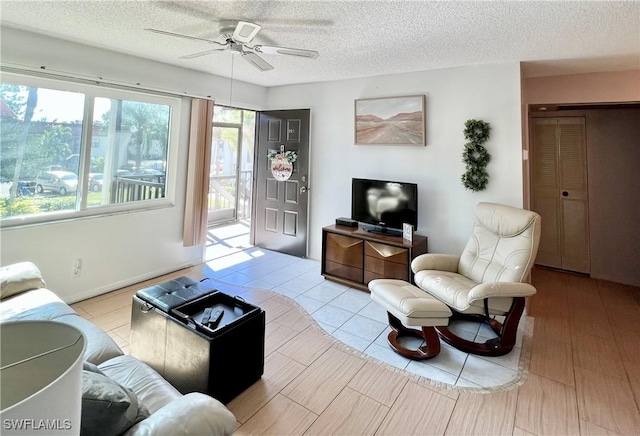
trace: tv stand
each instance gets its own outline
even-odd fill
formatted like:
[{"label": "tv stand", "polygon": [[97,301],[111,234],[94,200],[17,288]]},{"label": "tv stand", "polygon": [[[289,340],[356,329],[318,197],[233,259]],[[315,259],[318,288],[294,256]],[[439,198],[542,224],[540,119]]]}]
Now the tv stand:
[{"label": "tv stand", "polygon": [[402,230],[398,229],[394,229],[381,226],[375,226],[363,225],[361,230],[371,233],[384,235],[395,236],[402,236],[403,234]]},{"label": "tv stand", "polygon": [[413,282],[413,274],[410,268],[411,261],[417,256],[427,252],[427,237],[415,234],[411,242],[404,240],[402,236],[374,233],[361,228],[356,228],[339,225],[332,225],[322,228],[322,249],[321,272],[325,279],[341,283],[362,290],[368,290],[369,281],[379,278],[388,278]]}]

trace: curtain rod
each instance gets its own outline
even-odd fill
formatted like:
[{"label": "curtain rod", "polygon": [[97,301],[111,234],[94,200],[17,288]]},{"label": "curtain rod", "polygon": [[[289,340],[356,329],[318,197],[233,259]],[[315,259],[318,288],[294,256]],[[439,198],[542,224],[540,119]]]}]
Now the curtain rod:
[{"label": "curtain rod", "polygon": [[173,97],[185,97],[202,99],[214,101],[213,96],[203,96],[186,92],[180,92],[144,86],[139,83],[129,83],[96,76],[83,76],[69,72],[57,70],[46,69],[45,65],[37,68],[29,66],[0,62],[0,71],[2,72],[27,75],[32,76],[69,81],[83,84],[107,86],[116,89],[143,92],[157,95]]}]

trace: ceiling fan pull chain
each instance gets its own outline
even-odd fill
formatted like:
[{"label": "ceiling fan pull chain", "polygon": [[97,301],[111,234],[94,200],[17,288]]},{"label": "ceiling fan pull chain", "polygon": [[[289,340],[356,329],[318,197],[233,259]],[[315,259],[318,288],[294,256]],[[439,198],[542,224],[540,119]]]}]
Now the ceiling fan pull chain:
[{"label": "ceiling fan pull chain", "polygon": [[231,61],[231,70],[230,87],[229,106],[232,106],[232,96],[233,84],[234,66],[234,62],[235,56],[232,52]]}]

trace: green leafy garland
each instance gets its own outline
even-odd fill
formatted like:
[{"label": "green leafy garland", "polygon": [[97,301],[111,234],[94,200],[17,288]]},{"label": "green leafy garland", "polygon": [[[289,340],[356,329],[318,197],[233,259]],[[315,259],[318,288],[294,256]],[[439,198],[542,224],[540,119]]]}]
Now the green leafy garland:
[{"label": "green leafy garland", "polygon": [[470,141],[464,145],[465,149],[463,153],[462,161],[465,163],[466,172],[461,176],[461,181],[465,188],[476,192],[484,190],[488,182],[489,176],[486,167],[492,158],[483,145],[490,137],[490,124],[480,120],[471,119],[465,122],[464,138]]},{"label": "green leafy garland", "polygon": [[297,153],[294,151],[287,151],[283,153],[278,150],[269,150],[267,156],[267,157],[271,162],[279,157],[281,157],[286,161],[290,163],[294,163],[297,159]]}]

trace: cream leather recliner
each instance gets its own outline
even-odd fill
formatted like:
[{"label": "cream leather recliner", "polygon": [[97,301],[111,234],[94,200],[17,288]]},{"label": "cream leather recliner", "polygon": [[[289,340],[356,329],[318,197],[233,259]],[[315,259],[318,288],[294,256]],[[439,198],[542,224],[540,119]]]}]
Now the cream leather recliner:
[{"label": "cream leather recliner", "polygon": [[[479,355],[497,356],[509,353],[515,345],[518,324],[525,307],[525,298],[536,294],[536,289],[525,281],[534,263],[538,248],[541,229],[541,218],[537,213],[505,205],[490,203],[479,203],[476,208],[473,232],[461,255],[437,254],[428,253],[415,258],[411,264],[416,285],[450,307],[453,313],[452,319],[469,319],[487,323],[498,336],[483,343],[469,341],[458,336],[446,327],[436,327],[441,339],[460,350]],[[504,316],[504,320],[497,320],[496,316]]]}]

